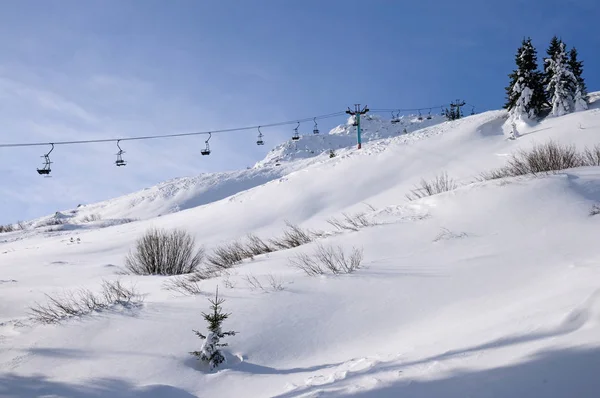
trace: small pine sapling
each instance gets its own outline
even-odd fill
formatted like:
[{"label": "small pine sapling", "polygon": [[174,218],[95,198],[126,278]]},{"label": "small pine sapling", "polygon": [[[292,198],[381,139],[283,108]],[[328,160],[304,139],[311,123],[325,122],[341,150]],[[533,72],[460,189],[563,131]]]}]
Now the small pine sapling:
[{"label": "small pine sapling", "polygon": [[203,318],[208,322],[208,330],[209,332],[206,336],[198,331],[194,330],[194,332],[200,339],[204,340],[201,350],[190,352],[190,354],[195,356],[200,360],[209,364],[211,370],[216,368],[226,360],[219,348],[229,345],[226,343],[221,343],[220,340],[226,336],[234,336],[237,332],[234,331],[222,332],[222,322],[229,317],[230,313],[223,313],[221,307],[225,300],[218,298],[218,287],[217,289],[215,299],[209,299],[212,312],[208,314],[202,313]]}]

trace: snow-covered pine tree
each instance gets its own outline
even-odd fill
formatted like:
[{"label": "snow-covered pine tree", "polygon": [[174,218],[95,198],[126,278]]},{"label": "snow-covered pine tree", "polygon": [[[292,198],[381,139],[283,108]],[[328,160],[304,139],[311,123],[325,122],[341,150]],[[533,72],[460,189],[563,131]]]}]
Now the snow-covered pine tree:
[{"label": "snow-covered pine tree", "polygon": [[580,111],[588,109],[588,103],[587,89],[584,80],[582,76],[583,70],[583,62],[578,60],[578,53],[575,47],[573,47],[570,52],[569,56],[568,65],[570,70],[573,74],[577,82],[574,94],[574,111]]},{"label": "snow-covered pine tree", "polygon": [[232,331],[222,332],[222,324],[224,320],[228,318],[230,314],[222,312],[221,306],[225,300],[218,298],[218,287],[217,289],[215,299],[209,299],[212,312],[208,314],[202,313],[203,317],[208,323],[208,329],[209,333],[205,336],[198,331],[194,330],[195,334],[204,341],[203,345],[199,351],[194,351],[189,353],[195,356],[200,360],[209,364],[211,370],[216,368],[226,360],[218,348],[229,345],[226,343],[220,343],[220,340],[226,336],[234,336],[237,332]]},{"label": "snow-covered pine tree", "polygon": [[545,61],[548,65],[547,71],[551,77],[546,89],[550,97],[550,104],[552,108],[552,115],[557,116],[562,116],[572,111],[574,107],[574,95],[577,85],[577,81],[574,75],[571,71],[568,65],[568,61],[564,43],[560,42],[558,51],[554,54],[553,58],[546,59]]},{"label": "snow-covered pine tree", "polygon": [[[562,40],[555,36],[551,40],[551,41],[547,50],[546,51],[547,56],[544,60],[544,68],[542,80],[542,84],[544,88],[549,86],[552,74],[549,70],[549,65],[546,61],[546,59],[553,59],[558,51]],[[551,95],[547,91],[545,92],[546,98],[546,104],[551,107]]]},{"label": "snow-covered pine tree", "polygon": [[507,101],[504,107],[508,110],[513,118],[533,118],[539,115],[545,100],[541,78],[541,74],[537,69],[537,53],[532,43],[530,38],[523,40],[521,47],[518,50],[515,58],[517,69],[509,75],[511,80],[509,85],[506,89]]}]

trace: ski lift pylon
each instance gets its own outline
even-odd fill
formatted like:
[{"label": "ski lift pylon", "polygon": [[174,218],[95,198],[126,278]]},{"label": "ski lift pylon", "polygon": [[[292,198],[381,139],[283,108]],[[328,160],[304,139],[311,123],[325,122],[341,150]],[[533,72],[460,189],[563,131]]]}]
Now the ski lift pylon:
[{"label": "ski lift pylon", "polygon": [[38,168],[37,171],[39,175],[43,175],[47,176],[50,174],[51,170],[51,163],[52,163],[49,157],[50,153],[52,152],[54,148],[54,144],[50,143],[51,147],[50,151],[44,155],[41,156],[44,158],[44,165],[42,169]]}]

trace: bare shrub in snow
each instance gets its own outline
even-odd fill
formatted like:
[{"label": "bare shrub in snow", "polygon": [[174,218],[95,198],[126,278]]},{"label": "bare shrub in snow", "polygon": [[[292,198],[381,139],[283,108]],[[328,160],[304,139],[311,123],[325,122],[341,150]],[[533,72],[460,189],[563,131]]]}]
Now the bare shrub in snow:
[{"label": "bare shrub in snow", "polygon": [[343,219],[339,219],[334,216],[326,221],[331,225],[340,230],[346,230],[357,231],[361,228],[367,227],[373,225],[373,223],[367,220],[365,213],[358,213],[351,215],[342,212]]},{"label": "bare shrub in snow", "polygon": [[363,203],[369,210],[374,212],[375,210],[376,212],[376,208],[372,205],[368,203]]},{"label": "bare shrub in snow", "polygon": [[275,248],[274,248],[257,236],[253,234],[248,234],[246,244],[246,251],[250,253],[254,256],[256,256],[268,253],[275,251]]},{"label": "bare shrub in snow", "polygon": [[513,156],[509,161],[508,168],[514,171],[516,175],[545,173],[562,170],[575,167],[579,167],[584,164],[583,159],[574,146],[570,145],[563,145],[550,141],[549,143],[534,147],[528,151],[522,151]]},{"label": "bare shrub in snow", "polygon": [[572,145],[564,145],[550,141],[545,144],[535,146],[527,151],[522,150],[513,155],[509,160],[507,166],[484,174],[483,177],[487,180],[532,174],[532,175],[553,173],[566,169],[590,165],[596,165],[595,163],[600,160],[600,146],[596,146],[593,150],[586,149],[583,153],[578,152],[576,148]]},{"label": "bare shrub in snow", "polygon": [[81,222],[83,223],[87,223],[101,220],[101,216],[99,214],[95,213],[93,214],[87,215],[82,218]]},{"label": "bare shrub in snow", "polygon": [[250,290],[260,290],[264,292],[274,291],[272,292],[280,291],[284,290],[283,283],[279,278],[277,278],[271,274],[267,275],[267,286],[256,277],[250,274],[245,276],[243,278]]},{"label": "bare shrub in snow", "polygon": [[42,222],[37,226],[39,227],[52,226],[62,225],[66,223],[66,220],[62,218],[54,217],[52,217]]},{"label": "bare shrub in snow", "polygon": [[36,303],[35,307],[30,307],[30,315],[34,321],[42,323],[57,323],[67,318],[89,314],[93,312],[105,310],[118,305],[128,307],[132,305],[138,305],[142,302],[142,298],[133,287],[126,287],[119,281],[109,282],[103,280],[101,293],[96,294],[87,289],[82,289],[75,291],[69,291],[59,296],[54,296],[46,295],[48,300],[46,304],[42,304]]},{"label": "bare shrub in snow", "polygon": [[270,274],[267,277],[267,281],[272,291],[280,291],[284,290],[283,284],[282,280]]},{"label": "bare shrub in snow", "polygon": [[463,238],[468,236],[465,232],[460,232],[456,233],[446,228],[442,228],[442,231],[434,238],[434,242],[437,242],[441,240],[448,240],[452,239]]},{"label": "bare shrub in snow", "polygon": [[125,264],[126,269],[133,274],[142,275],[175,275],[186,274],[194,272],[202,261],[204,257],[204,250],[201,248],[196,250],[195,239],[185,231],[177,229],[169,231],[157,229],[151,229],[142,237],[137,241],[135,250],[126,257]]},{"label": "bare shrub in snow", "polygon": [[325,270],[319,262],[312,256],[305,253],[300,253],[294,257],[289,259],[289,265],[293,267],[297,268],[303,271],[310,276],[315,276],[325,274]]},{"label": "bare shrub in snow", "polygon": [[210,265],[206,265],[206,264],[199,267],[192,273],[186,276],[191,281],[197,282],[200,281],[213,278],[220,276],[224,269]]},{"label": "bare shrub in snow", "polygon": [[589,214],[591,215],[589,216],[594,216],[600,214],[600,204],[594,204],[591,209]]},{"label": "bare shrub in snow", "polygon": [[279,238],[271,239],[270,242],[275,248],[279,250],[288,249],[296,247],[312,242],[314,238],[314,233],[308,230],[305,230],[296,225],[286,221],[287,230],[285,230],[283,236]]},{"label": "bare shrub in snow", "polygon": [[405,196],[411,201],[445,192],[451,191],[457,188],[457,183],[444,172],[433,179],[434,180],[428,181],[423,178],[418,186],[408,194]]},{"label": "bare shrub in snow", "polygon": [[163,289],[179,293],[183,295],[198,295],[202,293],[202,291],[197,281],[194,280],[188,276],[176,276],[168,280],[163,283]]},{"label": "bare shrub in snow", "polygon": [[222,269],[228,269],[240,263],[245,259],[253,257],[252,253],[240,242],[235,241],[231,243],[219,246],[213,250],[212,254],[207,257],[207,263],[214,267]]},{"label": "bare shrub in snow", "polygon": [[221,307],[225,300],[218,298],[218,287],[217,289],[215,299],[209,299],[211,306],[211,313],[202,313],[203,317],[208,324],[208,332],[206,336],[196,330],[193,331],[200,339],[204,340],[203,344],[200,350],[189,353],[209,365],[210,369],[214,369],[226,361],[219,348],[227,346],[229,344],[219,342],[226,336],[235,336],[236,332],[234,331],[222,332],[222,323],[232,314],[223,312]]},{"label": "bare shrub in snow", "polygon": [[230,277],[229,273],[226,273],[223,278],[223,285],[228,289],[233,289],[236,287],[236,283],[231,280]]},{"label": "bare shrub in snow", "polygon": [[0,233],[4,233],[13,232],[15,229],[13,225],[11,224],[8,224],[4,225],[0,225]]},{"label": "bare shrub in snow", "polygon": [[252,275],[245,275],[243,278],[246,283],[246,284],[250,290],[261,290],[266,292],[267,291],[258,278]]},{"label": "bare shrub in snow", "polygon": [[310,276],[322,275],[328,272],[334,274],[345,274],[354,272],[360,268],[363,258],[363,250],[353,247],[350,253],[346,253],[342,247],[326,246],[319,244],[314,252],[310,255],[303,252],[288,260],[290,265],[303,271]]},{"label": "bare shrub in snow", "polygon": [[590,166],[600,166],[600,145],[596,145],[591,149],[586,147],[583,153],[583,154],[585,165]]}]

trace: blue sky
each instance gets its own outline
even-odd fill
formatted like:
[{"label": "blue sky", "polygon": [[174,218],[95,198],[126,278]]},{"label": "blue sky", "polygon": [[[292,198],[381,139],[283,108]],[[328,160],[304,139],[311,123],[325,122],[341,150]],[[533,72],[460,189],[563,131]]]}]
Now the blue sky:
[{"label": "blue sky", "polygon": [[[600,61],[599,6],[595,0],[563,1],[376,1],[332,0],[176,1],[138,0],[68,1],[14,0],[3,2],[0,17],[0,116],[3,122],[0,143],[99,138],[196,131],[266,123],[340,111],[358,101],[374,108],[427,107],[462,97],[479,111],[501,107],[515,52],[523,36],[530,36],[541,55],[553,34],[561,36],[568,46],[576,46],[585,64],[584,76],[590,90],[600,90]],[[127,168],[114,168],[115,143],[58,148],[53,152],[53,178],[43,179],[34,172],[46,148],[0,149],[0,223],[32,218],[76,205],[121,195],[173,177],[211,171],[238,169],[254,164],[273,146],[290,137],[292,126],[264,130],[266,146],[256,147],[254,131],[212,137],[213,156],[199,157],[203,138],[125,143]],[[342,119],[321,124],[322,131],[341,123]]]}]

